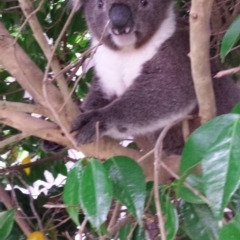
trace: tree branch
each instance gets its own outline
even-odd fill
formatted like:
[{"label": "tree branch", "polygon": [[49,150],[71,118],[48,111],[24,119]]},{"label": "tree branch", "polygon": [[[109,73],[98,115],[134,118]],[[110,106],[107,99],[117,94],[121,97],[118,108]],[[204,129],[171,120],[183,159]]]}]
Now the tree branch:
[{"label": "tree branch", "polygon": [[53,123],[45,121],[41,119],[33,117],[30,115],[25,113],[12,111],[5,110],[1,110],[0,113],[0,122],[4,124],[8,125],[19,130],[24,134],[31,135],[33,135],[40,138],[56,142],[60,144],[64,144],[69,147],[71,147],[70,143],[67,140],[61,133],[60,129],[56,129],[57,126]]},{"label": "tree branch", "polygon": [[34,113],[39,114],[43,116],[48,116],[48,111],[40,105],[36,105],[23,103],[18,102],[0,101],[0,110],[8,110],[22,112],[30,113]]},{"label": "tree branch", "polygon": [[240,72],[240,66],[237,67],[225,70],[223,70],[217,73],[214,77],[215,78],[220,78],[227,75],[230,75]]},{"label": "tree branch", "polygon": [[[26,236],[30,235],[31,231],[30,227],[28,225],[24,219],[20,211],[16,209],[15,210],[15,217],[14,215],[15,220],[25,235]],[[2,185],[0,185],[0,201],[4,204],[7,209],[10,209],[14,208],[12,201],[8,194],[6,192]]]},{"label": "tree branch", "polygon": [[[49,62],[53,71],[58,84],[62,94],[65,100],[69,94],[68,88],[63,74],[61,72],[61,68],[59,63],[57,57],[51,58],[52,52],[51,46],[49,44],[46,37],[45,38],[44,33],[40,24],[34,12],[34,9],[32,4],[31,1],[27,0],[19,0],[20,6],[24,14],[28,18],[28,22],[33,32],[34,36],[44,53],[44,54]],[[71,99],[69,102],[71,103]]]},{"label": "tree branch", "polygon": [[[13,45],[14,40],[6,29],[2,23],[0,23],[0,51],[1,53],[0,58],[0,62],[7,70],[19,83],[26,91],[28,91],[35,101],[45,107],[46,103],[42,91],[42,85],[43,73],[21,48],[18,44]],[[60,108],[63,101],[59,92],[52,84],[48,84],[47,89],[51,101],[53,105],[56,109]],[[51,115],[50,111],[48,115],[52,116]]]},{"label": "tree branch", "polygon": [[[62,134],[61,130],[57,129],[55,124],[50,122],[45,121],[41,119],[33,117],[31,115],[24,113],[4,110],[0,110],[0,122],[4,124],[8,125],[14,128],[18,129],[24,133],[27,133],[46,140],[53,141],[68,147],[68,148],[72,148],[72,146],[68,139],[64,136]],[[109,138],[104,138],[104,140],[99,142],[99,159],[105,159],[114,156],[121,155],[125,155],[137,160],[142,155],[137,151],[129,148],[125,148],[120,145],[115,141]],[[96,143],[87,145],[81,145],[78,150],[82,151],[85,155],[90,156],[95,156]],[[149,166],[149,162],[144,161],[143,165]],[[146,167],[147,174],[150,174],[149,167]]]},{"label": "tree branch", "polygon": [[211,11],[213,0],[192,0],[192,4],[190,14],[190,53],[192,73],[196,95],[197,97],[199,108],[199,115],[203,124],[205,122],[216,116],[216,108],[211,76],[210,63],[210,24]]}]

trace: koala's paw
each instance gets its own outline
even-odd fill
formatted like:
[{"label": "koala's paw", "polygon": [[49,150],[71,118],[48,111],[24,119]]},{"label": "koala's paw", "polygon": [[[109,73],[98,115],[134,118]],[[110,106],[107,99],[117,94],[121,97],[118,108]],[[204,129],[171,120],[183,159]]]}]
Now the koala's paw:
[{"label": "koala's paw", "polygon": [[94,111],[90,111],[83,113],[76,118],[72,124],[71,129],[71,133],[77,130],[77,134],[75,136],[76,141],[81,144],[87,144],[95,141],[96,139],[96,123],[99,122],[99,135],[102,136],[106,130],[106,125],[104,120],[103,119],[101,112],[96,110],[92,110]]}]

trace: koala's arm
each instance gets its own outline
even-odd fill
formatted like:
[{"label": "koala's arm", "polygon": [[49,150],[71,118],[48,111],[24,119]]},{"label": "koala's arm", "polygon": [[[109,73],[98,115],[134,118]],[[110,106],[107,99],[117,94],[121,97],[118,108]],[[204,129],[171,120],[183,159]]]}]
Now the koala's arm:
[{"label": "koala's arm", "polygon": [[84,144],[95,141],[96,137],[96,123],[99,122],[99,128],[100,136],[106,135],[115,138],[122,138],[135,135],[143,134],[157,130],[167,125],[171,121],[175,120],[190,113],[196,105],[195,95],[191,81],[191,79],[184,88],[178,82],[179,79],[175,78],[175,82],[171,80],[172,78],[168,76],[169,81],[165,79],[166,75],[162,73],[161,77],[157,74],[143,74],[137,78],[133,84],[123,95],[112,102],[108,105],[102,108],[84,113],[75,120],[72,126],[72,132],[77,130],[76,139],[79,143]]},{"label": "koala's arm", "polygon": [[88,93],[81,106],[81,111],[84,112],[86,111],[98,109],[104,107],[110,103],[110,100],[107,98],[106,97],[102,91],[102,90],[99,84],[98,78],[95,76],[92,81],[92,83]]}]

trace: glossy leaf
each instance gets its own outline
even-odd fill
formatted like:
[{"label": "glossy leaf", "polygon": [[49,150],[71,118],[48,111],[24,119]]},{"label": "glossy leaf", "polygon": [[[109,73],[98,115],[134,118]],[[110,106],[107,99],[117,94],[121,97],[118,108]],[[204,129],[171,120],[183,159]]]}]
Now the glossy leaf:
[{"label": "glossy leaf", "polygon": [[180,216],[182,221],[183,227],[189,237],[194,240],[219,240],[218,237],[218,224],[216,220],[215,221],[212,213],[210,209],[205,205],[194,204],[183,202],[180,207]]},{"label": "glossy leaf", "polygon": [[[188,188],[184,185],[184,184],[181,180],[177,182],[179,183],[177,185],[176,183],[175,189],[178,197],[189,203],[202,204],[204,203],[202,199],[200,198],[195,194]],[[199,192],[203,194],[204,193],[204,189],[202,177],[192,174],[185,179],[185,183],[186,182],[192,186],[193,188],[198,190]]]},{"label": "glossy leaf", "polygon": [[137,226],[135,230],[131,239],[132,240],[145,240],[147,239],[145,234],[145,230],[139,226]]},{"label": "glossy leaf", "polygon": [[239,103],[235,105],[231,112],[233,113],[240,114],[240,103]]},{"label": "glossy leaf", "polygon": [[178,228],[178,215],[176,210],[174,206],[171,202],[171,200],[167,194],[162,190],[160,192],[160,200],[162,212],[164,217],[165,225],[165,229],[167,240],[173,240],[177,232]]},{"label": "glossy leaf", "polygon": [[119,240],[126,240],[129,234],[131,229],[131,225],[129,224],[128,224],[124,226],[120,229],[119,234],[118,236]]},{"label": "glossy leaf", "polygon": [[240,214],[240,185],[239,188],[237,190],[233,195],[230,202],[230,206],[232,210],[233,210],[236,215]]},{"label": "glossy leaf", "polygon": [[135,161],[127,157],[123,156],[116,156],[118,157],[113,157],[107,160],[104,164],[113,183],[114,191],[114,195],[123,205],[127,207],[128,211],[135,216],[141,225],[144,206],[146,195],[146,188],[145,177],[141,168]]},{"label": "glossy leaf", "polygon": [[222,42],[220,52],[222,62],[224,62],[225,58],[230,51],[237,42],[239,40],[240,36],[240,15],[239,15],[230,26],[224,36]]},{"label": "glossy leaf", "polygon": [[82,176],[80,184],[80,196],[81,204],[82,208],[88,219],[94,227],[99,228],[101,224],[105,221],[111,204],[112,198],[112,185],[110,179],[108,178],[106,170],[100,162],[92,158],[88,165],[85,169]]},{"label": "glossy leaf", "polygon": [[12,210],[3,211],[5,212],[0,212],[0,239],[6,239],[10,233],[12,229],[14,221],[14,209],[10,209]]},{"label": "glossy leaf", "polygon": [[223,226],[220,230],[219,236],[219,240],[239,240],[240,238],[240,215],[238,215],[234,217],[231,222]]},{"label": "glossy leaf", "polygon": [[80,225],[79,220],[79,210],[78,206],[80,206],[80,183],[83,171],[82,165],[81,161],[78,161],[69,172],[67,177],[65,187],[64,185],[63,198],[64,204],[69,205],[66,209],[68,213],[72,219],[78,226]]},{"label": "glossy leaf", "polygon": [[209,200],[211,204],[211,208],[216,218],[221,219],[223,211],[239,184],[240,180],[240,166],[239,162],[240,150],[240,115],[236,114],[227,114],[218,117],[206,123],[197,129],[189,138],[184,149],[180,166],[180,175],[184,175],[189,170],[201,162],[202,170],[202,180],[203,182],[205,195]]}]

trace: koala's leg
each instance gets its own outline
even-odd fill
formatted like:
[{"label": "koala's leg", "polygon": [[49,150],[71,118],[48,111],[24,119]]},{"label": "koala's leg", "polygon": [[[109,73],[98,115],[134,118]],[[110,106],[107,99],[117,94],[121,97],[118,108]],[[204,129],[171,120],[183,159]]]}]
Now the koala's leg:
[{"label": "koala's leg", "polygon": [[95,131],[96,122],[99,122],[99,128],[100,136],[106,135],[115,138],[124,138],[128,136],[140,135],[155,131],[162,128],[168,124],[168,123],[178,119],[190,113],[196,106],[195,94],[191,83],[183,88],[173,82],[170,77],[170,84],[164,79],[160,79],[159,75],[155,76],[152,74],[142,74],[123,95],[105,107],[84,113],[75,120],[72,126],[72,131],[78,131],[76,135],[76,140],[82,144],[89,143],[95,140],[96,136]]}]

